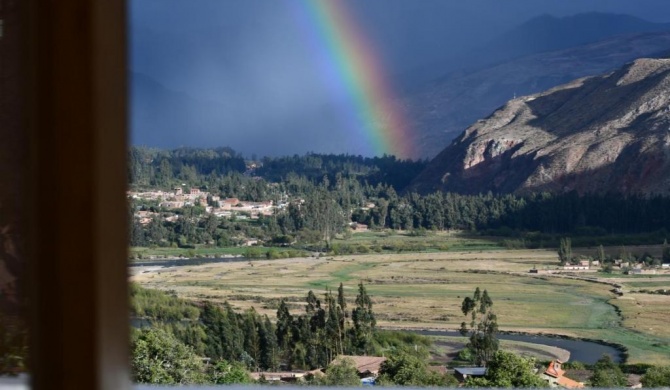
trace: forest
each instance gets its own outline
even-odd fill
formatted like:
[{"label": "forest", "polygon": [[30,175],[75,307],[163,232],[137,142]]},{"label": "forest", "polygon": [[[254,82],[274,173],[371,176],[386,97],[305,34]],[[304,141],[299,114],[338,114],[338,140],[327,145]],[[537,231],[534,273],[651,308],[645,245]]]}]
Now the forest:
[{"label": "forest", "polygon": [[[412,175],[425,163],[397,160],[392,157],[370,158],[313,154],[280,158],[266,158],[256,161],[247,161],[230,149],[182,149],[167,151],[132,148],[130,152],[130,185],[132,189],[148,188],[169,190],[177,186],[195,187],[223,197],[232,197],[247,201],[273,201],[275,205],[284,202],[288,206],[258,220],[248,221],[215,217],[200,206],[188,206],[178,210],[161,209],[157,202],[133,201],[131,212],[146,210],[157,213],[150,223],[142,225],[135,218],[131,230],[131,247],[212,245],[220,247],[235,246],[250,236],[270,245],[285,245],[290,242],[303,249],[329,249],[334,236],[347,232],[350,223],[361,223],[372,229],[389,229],[415,231],[428,230],[462,230],[476,234],[514,238],[525,247],[557,246],[561,236],[571,236],[575,245],[661,244],[670,232],[670,198],[662,196],[647,197],[612,194],[545,193],[525,194],[494,194],[464,195],[440,192],[421,194],[405,191]],[[181,216],[177,221],[167,222],[164,217],[173,214]]]}]

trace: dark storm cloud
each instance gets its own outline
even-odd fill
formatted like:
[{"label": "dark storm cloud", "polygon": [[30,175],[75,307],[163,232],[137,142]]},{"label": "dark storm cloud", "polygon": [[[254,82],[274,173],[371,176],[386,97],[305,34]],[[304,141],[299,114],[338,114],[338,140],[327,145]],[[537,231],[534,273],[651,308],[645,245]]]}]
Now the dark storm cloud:
[{"label": "dark storm cloud", "polygon": [[[304,38],[305,30],[300,28],[287,2],[314,0],[130,0],[131,71],[137,76],[133,85],[132,128],[134,143],[165,147],[228,145],[247,154],[289,154],[309,151],[365,153],[367,149],[350,138],[355,132],[338,116],[341,96],[333,96]],[[449,66],[458,67],[457,61],[463,54],[494,39],[503,32],[537,15],[550,14],[559,16],[591,11],[624,13],[659,22],[670,18],[670,1],[661,0],[347,0],[356,17],[370,34],[398,87],[404,87],[418,81],[417,74],[438,74]]]}]

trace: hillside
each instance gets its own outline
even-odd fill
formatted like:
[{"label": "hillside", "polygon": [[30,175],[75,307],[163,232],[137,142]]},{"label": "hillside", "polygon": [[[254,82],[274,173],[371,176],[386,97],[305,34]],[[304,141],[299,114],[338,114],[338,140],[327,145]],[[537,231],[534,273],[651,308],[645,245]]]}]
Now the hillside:
[{"label": "hillside", "polygon": [[438,189],[465,193],[550,191],[555,192],[572,191],[602,193],[606,192],[656,194],[670,194],[670,59],[639,59],[608,75],[580,79],[541,93],[511,100],[486,119],[478,121],[467,129],[432,161],[413,183],[411,188],[423,192]]},{"label": "hillside", "polygon": [[537,54],[503,62],[469,73],[452,74],[429,84],[408,96],[404,102],[412,125],[419,135],[416,141],[422,157],[434,157],[468,126],[478,119],[484,117],[511,98],[540,92],[577,78],[609,72],[637,58],[646,57],[653,57],[670,49],[670,32],[655,32],[649,33],[616,36],[605,40],[576,47]]}]

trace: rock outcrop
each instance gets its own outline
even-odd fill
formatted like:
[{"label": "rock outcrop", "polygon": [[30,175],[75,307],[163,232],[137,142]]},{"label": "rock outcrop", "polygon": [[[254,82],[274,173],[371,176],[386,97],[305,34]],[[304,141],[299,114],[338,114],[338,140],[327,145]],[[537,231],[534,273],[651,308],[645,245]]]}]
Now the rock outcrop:
[{"label": "rock outcrop", "polygon": [[413,181],[412,188],[421,192],[437,190],[474,193],[490,191],[504,193],[511,192],[520,193],[534,191],[597,193],[615,192],[626,194],[670,194],[670,59],[639,59],[608,75],[580,79],[538,94],[512,99],[486,119],[480,120],[468,128],[432,161],[423,173]]}]

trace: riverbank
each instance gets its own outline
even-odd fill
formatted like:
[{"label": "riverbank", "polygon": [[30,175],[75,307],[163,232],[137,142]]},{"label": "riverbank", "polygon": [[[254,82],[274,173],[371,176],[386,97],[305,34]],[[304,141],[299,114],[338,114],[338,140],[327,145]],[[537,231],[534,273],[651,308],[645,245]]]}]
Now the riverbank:
[{"label": "riverbank", "polygon": [[[625,353],[625,347],[600,340],[577,338],[559,335],[536,334],[517,332],[501,332],[498,336],[499,340],[527,343],[533,345],[541,345],[560,349],[570,353],[567,357],[572,361],[578,361],[589,364],[593,364],[604,354],[609,354],[616,363],[626,363],[627,356]],[[422,330],[410,329],[409,331],[428,336],[437,337],[460,337],[466,341],[465,337],[461,336],[459,332],[454,330],[432,330],[428,329]],[[561,352],[555,351],[557,355]]]}]

